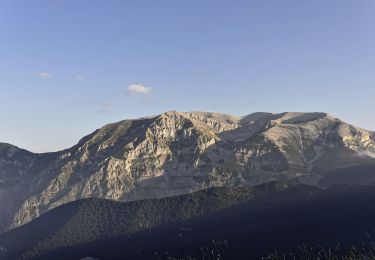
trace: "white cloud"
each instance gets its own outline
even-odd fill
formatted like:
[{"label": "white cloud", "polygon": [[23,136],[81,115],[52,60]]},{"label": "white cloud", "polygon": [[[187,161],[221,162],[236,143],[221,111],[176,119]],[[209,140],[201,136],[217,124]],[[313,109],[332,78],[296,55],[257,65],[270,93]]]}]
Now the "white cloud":
[{"label": "white cloud", "polygon": [[55,76],[51,73],[47,72],[40,72],[36,74],[37,77],[45,79],[52,78]]},{"label": "white cloud", "polygon": [[110,101],[103,101],[100,105],[98,111],[97,109],[97,113],[106,114],[110,113],[112,109],[113,103]]},{"label": "white cloud", "polygon": [[130,84],[127,91],[129,94],[136,95],[134,94],[146,95],[150,94],[152,92],[152,88],[145,86],[141,84]]}]

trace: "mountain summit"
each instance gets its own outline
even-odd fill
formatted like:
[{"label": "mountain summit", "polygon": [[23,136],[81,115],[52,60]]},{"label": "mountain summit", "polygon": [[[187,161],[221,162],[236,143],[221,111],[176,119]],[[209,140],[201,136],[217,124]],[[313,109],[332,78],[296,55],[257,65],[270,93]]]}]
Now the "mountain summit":
[{"label": "mountain summit", "polygon": [[170,111],[157,116],[119,122],[106,125],[80,140],[78,144],[68,149],[56,153],[35,154],[8,144],[0,144],[0,231],[16,227],[28,222],[49,210],[66,203],[80,199],[93,197],[124,201],[166,197],[188,193],[217,186],[252,186],[272,181],[288,184],[302,183],[324,187],[339,183],[371,184],[375,182],[375,133],[351,125],[324,113],[255,113],[241,117],[209,112],[182,112]]}]

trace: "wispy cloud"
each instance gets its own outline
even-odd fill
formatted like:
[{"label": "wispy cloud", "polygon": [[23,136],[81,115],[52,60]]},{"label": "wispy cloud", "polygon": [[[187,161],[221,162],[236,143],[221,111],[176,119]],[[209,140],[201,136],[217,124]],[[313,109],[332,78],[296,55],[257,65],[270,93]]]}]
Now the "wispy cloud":
[{"label": "wispy cloud", "polygon": [[127,90],[128,94],[135,95],[148,95],[152,92],[152,88],[146,86],[141,84],[133,84],[129,85]]},{"label": "wispy cloud", "polygon": [[40,72],[35,75],[39,78],[46,79],[52,78],[55,76],[51,73],[47,72],[43,71],[45,72]]},{"label": "wispy cloud", "polygon": [[87,79],[86,78],[85,76],[81,74],[78,74],[74,76],[74,79],[82,81]]},{"label": "wispy cloud", "polygon": [[112,109],[113,103],[110,101],[103,101],[99,106],[98,110],[96,111],[97,113],[106,114],[110,113]]},{"label": "wispy cloud", "polygon": [[359,157],[370,157],[375,158],[375,153],[367,150],[363,151],[358,151],[357,153]]}]

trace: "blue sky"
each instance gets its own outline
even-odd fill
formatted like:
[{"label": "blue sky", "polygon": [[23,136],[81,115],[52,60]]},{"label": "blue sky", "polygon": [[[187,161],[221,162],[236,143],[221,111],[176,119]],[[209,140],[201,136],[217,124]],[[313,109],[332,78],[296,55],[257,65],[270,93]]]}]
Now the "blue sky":
[{"label": "blue sky", "polygon": [[[82,137],[104,124],[124,119],[156,114],[169,110],[187,111],[194,110],[215,111],[238,115],[243,115],[258,111],[280,112],[287,111],[324,111],[363,128],[375,130],[375,0],[313,0],[194,1],[124,1],[67,0],[61,1],[39,0],[2,0],[0,4],[0,142],[8,142],[36,152],[54,151],[73,145]],[[128,88],[131,84],[133,88],[130,94]]]}]

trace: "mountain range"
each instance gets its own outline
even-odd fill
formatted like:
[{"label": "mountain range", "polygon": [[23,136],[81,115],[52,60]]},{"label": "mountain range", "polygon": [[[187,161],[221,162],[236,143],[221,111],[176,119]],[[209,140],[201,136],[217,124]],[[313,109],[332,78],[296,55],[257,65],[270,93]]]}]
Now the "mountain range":
[{"label": "mountain range", "polygon": [[104,126],[80,140],[77,145],[60,152],[36,154],[9,144],[0,143],[0,231],[6,231],[21,226],[62,205],[84,199],[95,198],[123,202],[157,199],[191,193],[216,187],[239,188],[250,188],[275,181],[282,187],[304,184],[321,188],[327,188],[337,184],[351,184],[366,185],[375,183],[375,133],[353,126],[325,113],[255,113],[241,117],[209,112],[181,112],[171,111],[159,115],[132,120],[126,120]]}]

